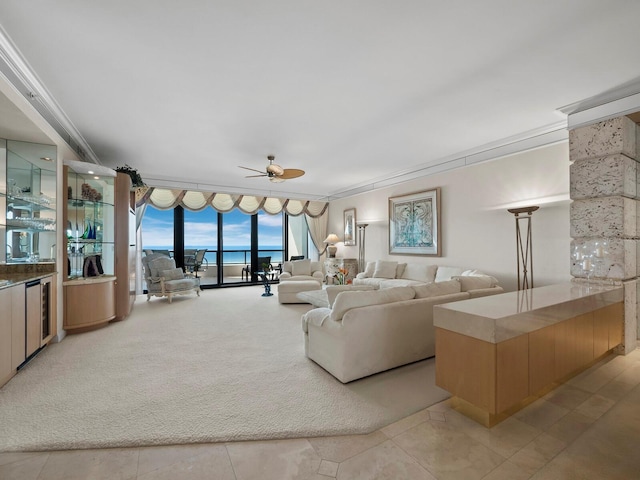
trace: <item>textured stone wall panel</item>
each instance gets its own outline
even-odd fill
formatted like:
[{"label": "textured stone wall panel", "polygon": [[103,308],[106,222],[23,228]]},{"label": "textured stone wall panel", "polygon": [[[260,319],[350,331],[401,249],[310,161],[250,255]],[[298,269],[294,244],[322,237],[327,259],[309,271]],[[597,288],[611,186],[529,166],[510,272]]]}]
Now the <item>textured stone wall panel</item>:
[{"label": "textured stone wall panel", "polygon": [[[595,278],[614,280],[624,280],[634,278],[640,270],[637,264],[639,257],[640,242],[636,240],[628,240],[616,238],[577,238],[572,240],[571,245],[571,250],[573,253],[577,247],[582,250],[585,245],[587,252],[591,250],[590,245],[597,240],[606,240],[608,244],[606,256],[602,259],[593,259],[593,270],[589,276]],[[570,263],[570,272],[573,277],[582,278],[586,278],[587,275],[582,268],[582,262],[572,257]]]},{"label": "textured stone wall panel", "polygon": [[574,200],[570,208],[570,236],[574,238],[589,237],[622,238],[636,238],[637,207],[637,200],[616,196],[609,197]]},{"label": "textured stone wall panel", "polygon": [[569,136],[570,158],[573,162],[585,159],[602,157],[621,153],[636,160],[637,139],[636,134],[636,124],[626,116],[617,118],[578,128],[570,131]]},{"label": "textured stone wall panel", "polygon": [[626,156],[620,154],[601,158],[588,159],[573,163],[570,167],[570,199],[577,199],[594,198],[605,196],[622,196],[633,198],[637,197],[637,161]]},{"label": "textured stone wall panel", "polygon": [[638,279],[634,279],[624,283],[624,314],[625,318],[624,323],[622,354],[628,354],[637,348],[638,328],[638,322],[637,318],[638,312]]}]

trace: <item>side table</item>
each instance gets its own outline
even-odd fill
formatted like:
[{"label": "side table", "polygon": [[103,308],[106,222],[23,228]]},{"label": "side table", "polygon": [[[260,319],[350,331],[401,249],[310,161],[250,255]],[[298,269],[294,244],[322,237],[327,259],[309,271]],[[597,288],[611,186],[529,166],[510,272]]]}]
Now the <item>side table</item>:
[{"label": "side table", "polygon": [[358,263],[357,259],[349,258],[329,258],[324,261],[325,280],[328,285],[333,284],[338,284],[338,275],[341,269],[347,273],[344,276],[344,284],[351,284],[358,272]]},{"label": "side table", "polygon": [[261,278],[265,289],[265,292],[261,295],[264,297],[272,296],[271,290],[271,286],[269,280],[269,275],[273,272],[262,271],[258,271],[254,273]]}]

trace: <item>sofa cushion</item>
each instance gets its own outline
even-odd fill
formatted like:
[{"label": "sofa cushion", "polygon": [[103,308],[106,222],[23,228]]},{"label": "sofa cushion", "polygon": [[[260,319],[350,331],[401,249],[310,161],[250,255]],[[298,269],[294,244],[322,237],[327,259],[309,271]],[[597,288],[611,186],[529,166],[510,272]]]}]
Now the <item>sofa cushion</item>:
[{"label": "sofa cushion", "polygon": [[338,294],[347,291],[369,291],[378,289],[378,285],[328,285],[324,291],[326,292],[327,305],[325,306],[331,307],[333,304]]},{"label": "sofa cushion", "polygon": [[447,280],[449,281],[436,282],[425,285],[418,285],[411,287],[415,292],[417,298],[426,298],[456,293],[461,293],[461,284],[456,280]]},{"label": "sofa cushion", "polygon": [[449,280],[453,277],[462,275],[464,269],[457,267],[445,267],[439,266],[437,270],[435,278],[435,282],[439,282]]},{"label": "sofa cushion", "polygon": [[451,279],[459,282],[461,286],[461,291],[465,292],[471,290],[489,288],[496,286],[498,283],[497,279],[494,277],[486,275],[477,275],[473,276],[469,275],[470,276],[456,276]]},{"label": "sofa cushion", "polygon": [[386,281],[389,281],[389,279],[379,278],[372,278],[356,277],[353,281],[353,285],[372,285],[378,288],[381,287],[382,283]]},{"label": "sofa cushion", "polygon": [[149,270],[152,277],[162,277],[162,271],[171,269],[175,268],[175,263],[173,259],[164,255],[160,255],[155,258],[148,261]]},{"label": "sofa cushion", "polygon": [[373,274],[373,278],[386,278],[391,279],[395,278],[397,266],[398,262],[394,261],[386,261],[378,260],[376,263],[375,270]]},{"label": "sofa cushion", "polygon": [[393,277],[397,279],[402,278],[402,276],[404,272],[407,265],[407,263],[398,263],[396,268],[395,277]]},{"label": "sofa cushion", "polygon": [[165,281],[164,286],[166,292],[176,292],[185,291],[190,289],[194,289],[199,287],[199,279],[195,278],[183,278],[181,279]]},{"label": "sofa cushion", "polygon": [[175,280],[184,278],[184,273],[181,268],[175,268],[171,269],[161,271],[161,276],[165,278],[165,280]]},{"label": "sofa cushion", "polygon": [[370,291],[347,291],[339,293],[334,302],[330,318],[335,321],[340,321],[345,313],[354,308],[383,304],[414,299],[415,293],[412,287],[396,287],[387,289]]},{"label": "sofa cushion", "polygon": [[300,275],[304,275],[311,276],[311,259],[305,259],[303,260],[299,260],[291,262],[292,264],[292,276]]},{"label": "sofa cushion", "polygon": [[437,266],[433,265],[420,264],[412,263],[408,263],[405,269],[401,278],[411,280],[413,280],[425,283],[431,283],[435,281]]},{"label": "sofa cushion", "polygon": [[375,270],[376,264],[376,262],[367,262],[367,264],[363,276],[367,278],[372,278]]},{"label": "sofa cushion", "polygon": [[412,280],[408,279],[378,279],[382,281],[379,285],[379,288],[382,289],[397,287],[402,287],[418,285],[424,285],[425,283],[421,281]]}]

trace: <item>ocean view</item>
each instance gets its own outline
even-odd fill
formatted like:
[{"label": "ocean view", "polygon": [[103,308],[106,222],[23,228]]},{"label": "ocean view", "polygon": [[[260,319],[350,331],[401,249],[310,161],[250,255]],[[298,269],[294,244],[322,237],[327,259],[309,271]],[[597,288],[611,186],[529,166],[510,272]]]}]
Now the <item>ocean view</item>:
[{"label": "ocean view", "polygon": [[[250,263],[250,246],[230,246],[223,251],[223,264],[246,264]],[[259,251],[259,256],[271,256],[271,263],[282,263],[283,246],[262,246]],[[210,265],[216,263],[216,252],[214,247],[198,246],[186,245],[184,250],[194,249],[198,250],[203,249],[211,250],[204,256]],[[144,245],[142,249],[163,250],[168,249],[172,251],[172,247],[164,246],[150,246]]]}]

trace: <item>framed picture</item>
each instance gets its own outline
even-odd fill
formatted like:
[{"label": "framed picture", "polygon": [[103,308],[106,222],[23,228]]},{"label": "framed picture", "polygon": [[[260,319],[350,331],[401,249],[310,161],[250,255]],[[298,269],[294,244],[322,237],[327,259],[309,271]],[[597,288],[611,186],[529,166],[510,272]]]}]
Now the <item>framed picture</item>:
[{"label": "framed picture", "polygon": [[356,246],[356,236],[355,232],[356,226],[356,209],[354,208],[344,210],[344,240],[343,242],[345,246]]},{"label": "framed picture", "polygon": [[441,256],[440,199],[440,187],[435,189],[396,197],[389,197],[389,254]]}]

